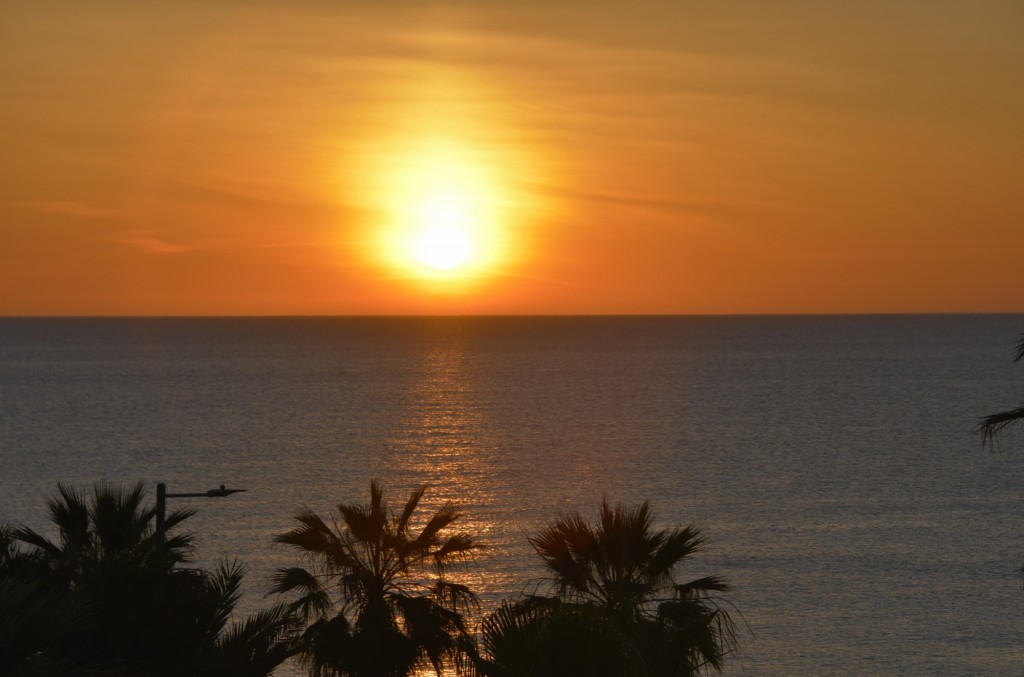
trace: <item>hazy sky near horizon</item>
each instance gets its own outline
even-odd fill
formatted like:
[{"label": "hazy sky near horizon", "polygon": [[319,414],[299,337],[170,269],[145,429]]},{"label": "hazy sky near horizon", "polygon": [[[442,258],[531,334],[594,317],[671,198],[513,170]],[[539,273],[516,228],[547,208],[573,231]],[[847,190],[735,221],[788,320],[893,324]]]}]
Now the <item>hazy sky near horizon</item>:
[{"label": "hazy sky near horizon", "polygon": [[[390,2],[92,1],[6,0],[0,20],[0,315],[212,314],[1021,312],[1024,308],[1024,7],[1020,0],[849,2],[670,2],[396,1]],[[445,274],[415,266],[408,252],[424,219],[457,224],[475,238],[470,263]]]}]

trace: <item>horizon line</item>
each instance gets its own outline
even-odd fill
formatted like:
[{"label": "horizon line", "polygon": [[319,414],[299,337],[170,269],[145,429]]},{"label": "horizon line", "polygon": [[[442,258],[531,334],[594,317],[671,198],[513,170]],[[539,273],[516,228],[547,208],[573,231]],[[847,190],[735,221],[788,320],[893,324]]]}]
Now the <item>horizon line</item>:
[{"label": "horizon line", "polygon": [[0,320],[67,319],[407,319],[478,318],[682,318],[749,318],[756,317],[775,318],[790,317],[794,318],[825,317],[876,317],[919,316],[923,317],[958,316],[999,316],[1024,315],[1024,310],[1014,311],[872,311],[858,312],[700,313],[469,313],[447,314],[436,313],[326,314],[51,314],[0,315]]}]

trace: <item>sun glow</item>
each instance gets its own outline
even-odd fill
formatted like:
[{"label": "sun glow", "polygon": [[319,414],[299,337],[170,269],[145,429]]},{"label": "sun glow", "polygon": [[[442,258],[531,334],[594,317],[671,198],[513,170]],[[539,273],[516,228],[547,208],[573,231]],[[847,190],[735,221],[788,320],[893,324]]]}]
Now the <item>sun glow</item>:
[{"label": "sun glow", "polygon": [[404,153],[396,153],[383,175],[380,204],[384,217],[379,255],[393,267],[407,275],[424,278],[462,280],[481,277],[492,271],[509,257],[503,212],[507,200],[502,194],[495,172],[479,155],[454,142],[433,141],[428,143],[410,144]]},{"label": "sun glow", "polygon": [[419,219],[423,226],[416,243],[416,255],[424,263],[434,270],[451,270],[464,264],[471,258],[473,251],[470,235],[470,218],[464,206],[456,196],[442,196],[435,201],[425,205]]},{"label": "sun glow", "polygon": [[405,93],[406,105],[383,103],[375,109],[373,130],[343,142],[350,151],[342,176],[341,196],[357,226],[349,229],[352,244],[357,247],[368,275],[403,286],[413,294],[467,294],[493,287],[498,281],[512,279],[532,254],[540,218],[548,218],[548,202],[533,186],[549,184],[549,162],[531,144],[520,141],[515,112],[504,104],[504,93],[447,69],[429,68],[394,88]]},{"label": "sun glow", "polygon": [[431,228],[421,235],[417,243],[417,252],[420,259],[434,270],[450,270],[459,266],[466,262],[470,255],[470,249],[468,236],[464,231],[448,228]]}]

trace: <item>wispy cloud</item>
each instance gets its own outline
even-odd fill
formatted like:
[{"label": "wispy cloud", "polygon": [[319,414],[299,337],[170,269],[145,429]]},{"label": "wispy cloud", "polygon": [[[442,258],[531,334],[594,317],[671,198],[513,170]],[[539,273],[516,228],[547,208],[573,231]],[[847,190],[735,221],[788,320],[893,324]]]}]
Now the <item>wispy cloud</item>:
[{"label": "wispy cloud", "polygon": [[148,253],[164,255],[171,255],[193,250],[194,247],[172,243],[156,238],[140,234],[137,235],[130,234],[112,238],[115,242],[140,249]]},{"label": "wispy cloud", "polygon": [[250,245],[254,249],[274,249],[297,248],[317,248],[329,246],[333,244],[331,241],[325,240],[319,241],[304,241],[282,242],[273,242]]},{"label": "wispy cloud", "polygon": [[109,238],[113,241],[125,246],[130,246],[151,254],[170,255],[193,251],[222,251],[267,250],[305,248],[321,248],[332,244],[329,240],[311,241],[282,241],[261,243],[238,240],[232,240],[206,241],[201,244],[183,244],[169,241],[142,231],[135,231]]},{"label": "wispy cloud", "polygon": [[44,214],[53,214],[85,219],[112,219],[123,218],[128,215],[125,211],[105,206],[75,201],[51,200],[43,201],[24,201],[7,203],[11,207]]},{"label": "wispy cloud", "polygon": [[170,197],[193,201],[205,204],[223,204],[235,206],[240,205],[263,209],[274,208],[284,208],[295,207],[293,203],[273,198],[265,194],[254,194],[255,188],[247,190],[240,188],[233,189],[215,185],[196,182],[172,179],[166,182]]},{"label": "wispy cloud", "polygon": [[717,202],[696,200],[688,201],[667,200],[640,196],[581,191],[551,184],[523,183],[527,188],[539,194],[577,201],[642,208],[673,212],[703,212],[720,211],[723,206]]}]

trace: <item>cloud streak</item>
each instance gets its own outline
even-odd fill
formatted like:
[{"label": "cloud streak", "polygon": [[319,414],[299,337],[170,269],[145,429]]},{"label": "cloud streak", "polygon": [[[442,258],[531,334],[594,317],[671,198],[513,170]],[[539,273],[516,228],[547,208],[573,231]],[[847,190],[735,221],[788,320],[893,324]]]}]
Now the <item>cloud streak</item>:
[{"label": "cloud streak", "polygon": [[7,203],[11,207],[42,214],[67,216],[84,219],[117,219],[124,218],[128,215],[124,210],[83,202],[58,200],[46,200],[44,201],[24,201]]},{"label": "cloud streak", "polygon": [[169,242],[160,239],[139,234],[140,235],[129,235],[111,238],[112,240],[121,244],[139,249],[150,254],[165,255],[174,255],[194,250],[194,247]]}]

